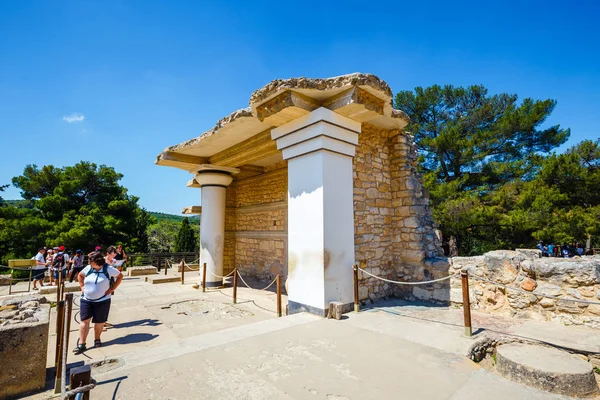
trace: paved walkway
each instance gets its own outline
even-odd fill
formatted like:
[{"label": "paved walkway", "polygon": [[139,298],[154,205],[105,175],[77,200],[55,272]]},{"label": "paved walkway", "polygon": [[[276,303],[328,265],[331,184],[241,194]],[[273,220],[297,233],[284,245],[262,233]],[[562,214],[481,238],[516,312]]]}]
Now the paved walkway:
[{"label": "paved walkway", "polygon": [[[93,398],[104,399],[326,399],[330,400],[361,399],[487,399],[491,400],[508,399],[556,400],[564,398],[508,381],[468,360],[465,355],[475,339],[464,337],[460,310],[409,305],[400,301],[377,303],[378,307],[346,315],[342,321],[328,320],[307,314],[275,318],[275,293],[252,291],[240,288],[239,298],[252,300],[233,306],[229,296],[231,289],[207,293],[192,289],[191,284],[183,286],[177,283],[151,285],[138,278],[130,278],[117,290],[109,320],[116,326],[103,334],[104,346],[79,356],[69,355],[69,365],[102,361],[106,363],[93,369],[93,374],[99,385],[93,390]],[[600,351],[600,334],[587,328],[567,327],[547,322],[525,321],[473,313],[474,329],[480,335],[487,331],[528,337],[589,351]],[[75,345],[77,325],[72,325],[70,349]],[[37,399],[47,398],[46,393],[30,397]],[[47,359],[53,359],[52,344]]]}]

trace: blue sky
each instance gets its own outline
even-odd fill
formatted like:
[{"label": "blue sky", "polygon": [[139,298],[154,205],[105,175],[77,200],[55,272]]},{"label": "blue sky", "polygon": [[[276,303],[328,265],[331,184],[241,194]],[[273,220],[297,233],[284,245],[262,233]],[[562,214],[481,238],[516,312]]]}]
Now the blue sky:
[{"label": "blue sky", "polygon": [[[167,1],[5,0],[0,2],[0,134],[3,146],[0,161],[0,184],[7,184],[28,164],[69,166],[83,159],[112,166],[124,175],[122,182],[147,210],[179,213],[184,206],[199,204],[199,190],[184,187],[191,176],[182,170],[153,166],[155,156],[164,148],[199,135],[231,111],[247,106],[250,94],[273,79],[303,76],[326,77],[355,72],[372,72],[388,82],[394,92],[434,84],[485,84],[492,93],[509,92],[524,97],[557,99],[559,104],[547,123],[572,128],[571,144],[600,137],[600,36],[598,25],[600,2],[578,1],[576,7],[564,1],[380,2],[287,2]],[[2,195],[6,198],[20,198],[17,190],[11,187]]]}]

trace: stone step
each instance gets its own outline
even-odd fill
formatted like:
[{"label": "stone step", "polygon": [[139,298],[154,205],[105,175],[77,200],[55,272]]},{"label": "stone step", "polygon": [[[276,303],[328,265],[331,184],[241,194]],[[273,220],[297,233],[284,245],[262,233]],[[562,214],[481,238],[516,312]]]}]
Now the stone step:
[{"label": "stone step", "polygon": [[515,343],[497,347],[496,367],[498,372],[507,379],[550,392],[575,397],[588,397],[600,395],[592,365],[578,356],[554,348],[538,345]]},{"label": "stone step", "polygon": [[126,273],[127,271],[128,276],[155,275],[159,272],[155,266],[134,266],[136,267],[131,267],[127,268]]},{"label": "stone step", "polygon": [[[70,292],[77,292],[81,291],[80,287],[78,282],[73,282],[69,283],[64,284],[64,291],[65,293]],[[44,286],[39,289],[39,293],[42,294],[52,294],[57,292],[57,286]]]},{"label": "stone step", "polygon": [[182,281],[180,276],[176,276],[168,275],[167,276],[161,275],[156,275],[154,276],[147,276],[145,277],[145,281],[151,284],[158,284],[167,283],[178,282]]}]

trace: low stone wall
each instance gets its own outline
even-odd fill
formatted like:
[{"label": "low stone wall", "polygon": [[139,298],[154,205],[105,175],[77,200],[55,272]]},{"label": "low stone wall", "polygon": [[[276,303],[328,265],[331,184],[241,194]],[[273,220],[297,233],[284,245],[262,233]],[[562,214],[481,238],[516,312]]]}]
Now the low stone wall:
[{"label": "low stone wall", "polygon": [[0,377],[0,398],[10,398],[45,389],[46,369],[45,357],[47,353],[50,309],[50,305],[46,303],[46,298],[42,296],[8,296],[0,298],[0,359],[2,363]]},{"label": "low stone wall", "polygon": [[[515,317],[559,322],[568,325],[574,324],[600,328],[600,305],[574,302],[573,299],[600,303],[600,257],[578,257],[569,259],[540,257],[540,252],[536,250],[518,250],[516,251],[493,251],[477,257],[457,257],[449,259],[449,274],[456,274],[462,269],[466,269],[472,277],[470,281],[470,296],[472,308],[478,311]],[[462,305],[462,292],[460,276],[451,279],[448,300],[453,304]],[[499,283],[507,287],[495,285],[476,278],[481,278]],[[547,298],[540,295],[548,295],[555,298]],[[413,292],[416,298],[418,293]]]}]

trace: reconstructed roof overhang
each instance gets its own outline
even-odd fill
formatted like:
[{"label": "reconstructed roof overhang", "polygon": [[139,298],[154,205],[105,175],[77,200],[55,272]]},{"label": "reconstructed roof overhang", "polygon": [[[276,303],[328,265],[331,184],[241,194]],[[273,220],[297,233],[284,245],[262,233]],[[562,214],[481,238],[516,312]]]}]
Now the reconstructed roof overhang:
[{"label": "reconstructed roof overhang", "polygon": [[243,165],[259,165],[266,160],[270,162],[277,161],[277,151],[275,142],[270,138],[270,130],[309,113],[322,106],[361,123],[368,123],[384,129],[393,130],[403,129],[408,122],[408,117],[402,112],[392,108],[392,91],[386,82],[371,74],[355,73],[326,79],[294,78],[283,80],[275,80],[253,93],[250,98],[250,107],[236,111],[217,122],[215,126],[198,137],[170,147],[157,156],[156,164],[175,167],[193,172],[201,164],[211,164],[230,167],[239,167]]}]

